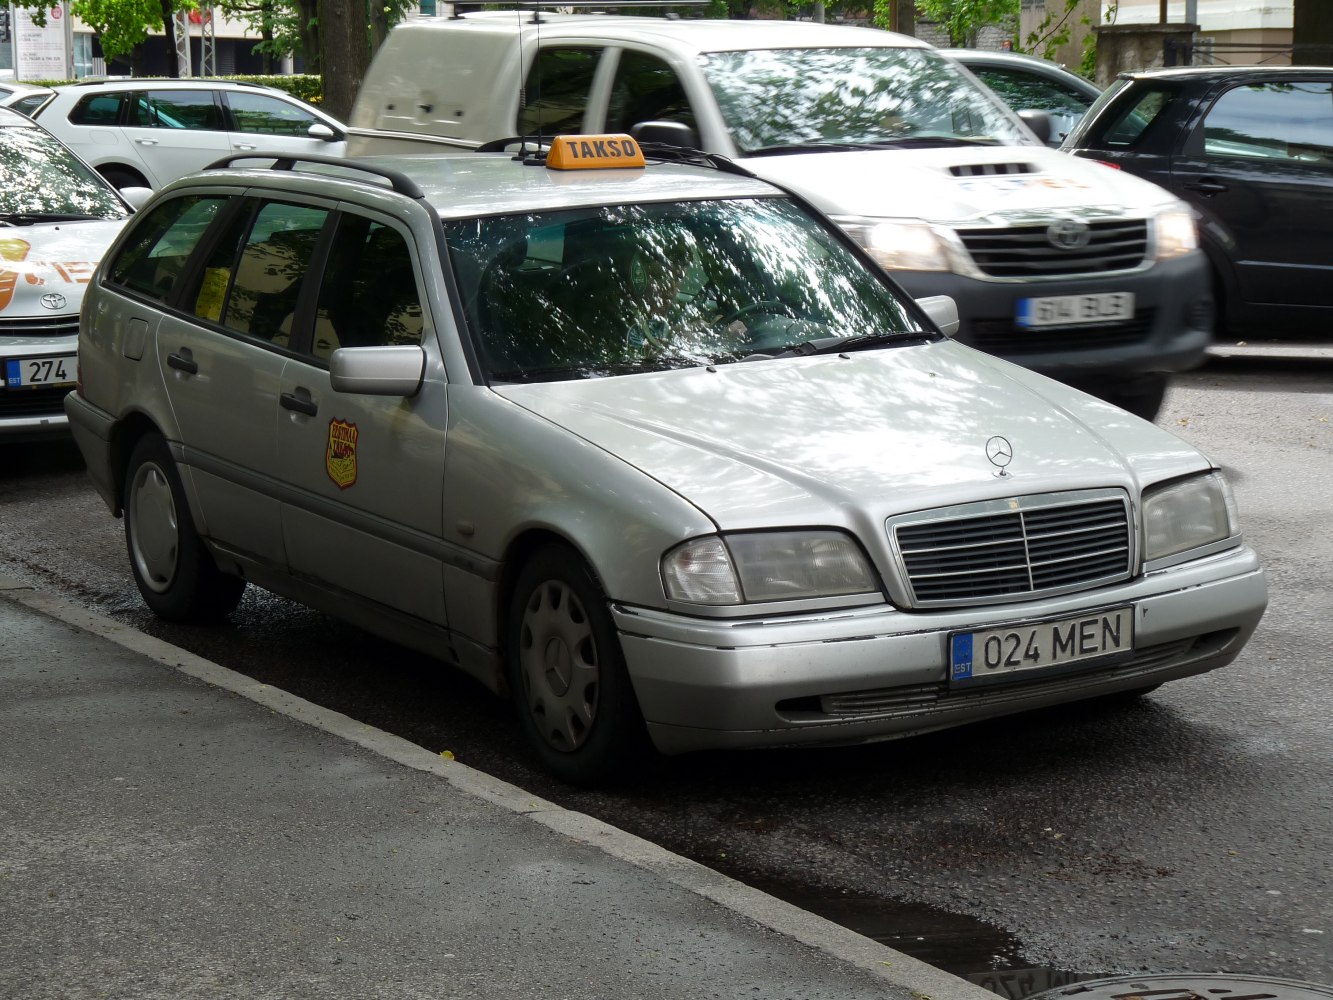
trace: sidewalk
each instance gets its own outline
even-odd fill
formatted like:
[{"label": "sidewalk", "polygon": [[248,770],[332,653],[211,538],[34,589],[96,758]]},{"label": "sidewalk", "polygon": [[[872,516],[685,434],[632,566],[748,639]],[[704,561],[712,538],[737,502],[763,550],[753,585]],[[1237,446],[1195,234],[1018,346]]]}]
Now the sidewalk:
[{"label": "sidewalk", "polygon": [[83,609],[0,577],[0,946],[0,995],[28,1000],[250,998],[345,1000],[440,998],[726,998],[995,1000],[984,990],[585,815],[567,810],[412,744],[254,681]]}]

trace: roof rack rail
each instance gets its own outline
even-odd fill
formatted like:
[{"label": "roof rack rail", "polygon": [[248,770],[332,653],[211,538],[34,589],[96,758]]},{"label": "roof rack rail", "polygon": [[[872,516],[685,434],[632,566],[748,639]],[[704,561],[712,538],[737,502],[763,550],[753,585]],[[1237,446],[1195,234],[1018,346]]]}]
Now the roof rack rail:
[{"label": "roof rack rail", "polygon": [[[229,154],[209,164],[205,170],[223,169],[240,160],[273,160],[269,169],[293,171],[298,164],[308,163],[332,166],[349,171],[358,171],[388,180],[393,191],[418,200],[424,198],[424,192],[414,180],[397,170],[366,164],[350,159],[318,155],[284,155],[257,151]],[[354,180],[358,178],[344,176],[339,179]]]},{"label": "roof rack rail", "polygon": [[700,8],[708,6],[712,0],[507,0],[498,4],[454,2],[451,19],[462,19],[466,13],[473,12],[462,8],[474,8],[490,12],[508,10],[522,11],[531,9],[533,16],[530,23],[541,23],[541,12],[568,11],[577,9],[600,11],[624,9],[656,9],[680,7],[693,7]]}]

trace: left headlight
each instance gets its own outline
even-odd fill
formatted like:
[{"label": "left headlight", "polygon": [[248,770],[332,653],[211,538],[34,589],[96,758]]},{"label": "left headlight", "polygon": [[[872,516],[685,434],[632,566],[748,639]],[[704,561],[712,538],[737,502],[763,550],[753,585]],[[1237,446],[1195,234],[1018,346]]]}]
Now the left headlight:
[{"label": "left headlight", "polygon": [[906,219],[882,219],[855,217],[836,217],[835,221],[886,271],[931,271],[935,272],[956,270],[951,247],[931,225],[922,221]]},{"label": "left headlight", "polygon": [[1173,482],[1146,492],[1143,497],[1143,516],[1145,540],[1145,560],[1150,561],[1225,540],[1239,533],[1237,513],[1231,489],[1219,472],[1214,472]]},{"label": "left headlight", "polygon": [[666,595],[673,600],[697,604],[724,605],[794,600],[878,592],[873,572],[858,545],[848,536],[838,531],[803,531],[799,532],[755,532],[706,537],[690,540],[669,551],[662,560],[662,577]]},{"label": "left headlight", "polygon": [[1156,240],[1156,259],[1160,261],[1183,256],[1199,247],[1197,224],[1191,210],[1183,206],[1179,208],[1160,212],[1155,218]]}]

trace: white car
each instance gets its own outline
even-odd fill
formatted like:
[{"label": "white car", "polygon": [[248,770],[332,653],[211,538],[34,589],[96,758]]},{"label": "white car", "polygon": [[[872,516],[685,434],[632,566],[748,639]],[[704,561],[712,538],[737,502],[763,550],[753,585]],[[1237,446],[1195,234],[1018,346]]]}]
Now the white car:
[{"label": "white car", "polygon": [[0,107],[0,173],[6,180],[0,187],[0,369],[5,377],[0,389],[0,441],[9,442],[65,433],[68,425],[62,402],[75,383],[77,338],[82,297],[103,254],[133,211],[132,203],[140,203],[151,193],[142,189],[121,194],[40,126],[16,111]]},{"label": "white car", "polygon": [[7,81],[0,81],[0,106],[8,107],[30,116],[54,93],[51,88]]},{"label": "white car", "polygon": [[282,91],[236,80],[131,79],[80,83],[60,87],[34,117],[78,153],[116,186],[158,188],[185,174],[203,168],[226,155],[240,152],[342,155],[344,128],[337,120]]},{"label": "white car", "polygon": [[642,158],[631,136],[573,136],[521,162],[505,152],[235,165],[186,178],[156,196],[108,254],[90,291],[79,349],[81,386],[65,403],[93,482],[113,513],[124,513],[129,563],[147,606],[167,620],[210,620],[232,611],[248,581],[330,612],[455,665],[515,700],[529,742],[549,770],[573,782],[631,772],[641,751],[852,743],[891,738],[1071,701],[1134,692],[1227,665],[1247,642],[1267,603],[1263,569],[1242,536],[1223,473],[1187,442],[1120,409],[946,338],[947,302],[914,303],[834,224],[776,187],[728,169]]}]

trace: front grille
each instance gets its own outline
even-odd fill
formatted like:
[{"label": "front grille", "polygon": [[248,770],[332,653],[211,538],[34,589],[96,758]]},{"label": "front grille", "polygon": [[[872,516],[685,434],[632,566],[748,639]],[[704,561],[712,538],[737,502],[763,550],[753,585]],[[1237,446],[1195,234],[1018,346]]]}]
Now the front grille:
[{"label": "front grille", "polygon": [[1047,224],[998,228],[960,229],[958,235],[978,268],[989,276],[1003,278],[1052,277],[1097,274],[1134,269],[1144,262],[1148,249],[1148,226],[1145,220],[1093,222],[1089,224],[1090,238],[1087,245],[1078,249],[1062,249],[1052,244]]},{"label": "front grille", "polygon": [[19,319],[8,319],[0,320],[0,337],[34,336],[39,337],[71,337],[77,335],[79,330],[79,320],[77,315],[66,316],[38,317],[27,317]]},{"label": "front grille", "polygon": [[5,419],[64,416],[63,401],[72,387],[66,386],[59,388],[46,388],[11,390],[0,389],[0,420]]},{"label": "front grille", "polygon": [[1123,494],[1101,491],[1092,495],[1066,494],[1067,500],[1031,497],[1025,502],[1013,501],[1014,508],[998,510],[994,504],[952,509],[948,514],[919,516],[893,525],[892,532],[915,606],[970,604],[988,600],[1017,600],[1041,593],[1067,592],[1125,578],[1130,574],[1132,553],[1128,503]]},{"label": "front grille", "polygon": [[1155,307],[1137,309],[1132,319],[1116,324],[1052,328],[1025,328],[1016,326],[1011,319],[981,319],[973,321],[968,342],[977,349],[1004,357],[1026,354],[1049,352],[1080,351],[1090,348],[1107,348],[1131,346],[1139,343],[1151,335],[1155,316]]}]

